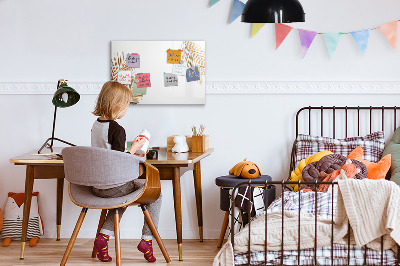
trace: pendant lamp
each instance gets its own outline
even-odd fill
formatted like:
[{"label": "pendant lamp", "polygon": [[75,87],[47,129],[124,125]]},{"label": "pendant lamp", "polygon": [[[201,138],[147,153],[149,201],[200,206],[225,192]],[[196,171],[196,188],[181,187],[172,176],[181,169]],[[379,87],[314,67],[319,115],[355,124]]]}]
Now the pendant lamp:
[{"label": "pendant lamp", "polygon": [[53,153],[53,141],[56,140],[74,147],[75,145],[66,141],[54,137],[56,119],[57,109],[58,107],[63,108],[69,107],[74,105],[79,101],[80,97],[79,93],[75,90],[67,85],[67,80],[60,79],[57,84],[57,89],[52,98],[52,102],[55,107],[54,112],[53,122],[52,137],[48,138],[39,150],[38,154],[46,147],[50,149]]},{"label": "pendant lamp", "polygon": [[248,23],[282,23],[301,22],[305,22],[305,16],[303,8],[301,4],[298,0],[248,0],[243,9],[241,21]]}]

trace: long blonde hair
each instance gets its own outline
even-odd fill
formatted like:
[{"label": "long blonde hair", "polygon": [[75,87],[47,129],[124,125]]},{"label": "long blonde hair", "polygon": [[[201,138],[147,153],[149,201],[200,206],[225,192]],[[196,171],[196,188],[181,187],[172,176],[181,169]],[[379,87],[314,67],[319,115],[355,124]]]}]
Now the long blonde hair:
[{"label": "long blonde hair", "polygon": [[129,103],[133,96],[131,90],[122,84],[118,82],[112,81],[107,81],[103,86],[98,96],[95,108],[93,114],[97,116],[102,116],[108,119],[113,120],[117,119],[119,114],[125,106],[125,105]]}]

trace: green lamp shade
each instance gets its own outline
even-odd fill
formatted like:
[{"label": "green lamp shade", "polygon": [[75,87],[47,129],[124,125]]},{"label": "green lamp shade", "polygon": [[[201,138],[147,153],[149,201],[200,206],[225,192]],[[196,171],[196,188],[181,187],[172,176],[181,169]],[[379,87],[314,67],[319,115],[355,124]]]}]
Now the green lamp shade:
[{"label": "green lamp shade", "polygon": [[80,97],[79,93],[72,88],[70,87],[66,84],[61,84],[58,89],[54,94],[53,97],[52,102],[54,106],[63,108],[65,107],[69,107],[75,104],[79,101]]}]

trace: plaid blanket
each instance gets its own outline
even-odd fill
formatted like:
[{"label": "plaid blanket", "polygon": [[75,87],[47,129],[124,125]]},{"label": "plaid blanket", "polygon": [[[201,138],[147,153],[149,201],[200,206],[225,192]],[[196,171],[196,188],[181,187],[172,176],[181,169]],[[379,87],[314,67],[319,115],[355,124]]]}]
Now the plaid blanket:
[{"label": "plaid blanket", "polygon": [[[335,216],[336,200],[336,194],[317,192],[317,197],[314,191],[306,192],[294,192],[290,191],[284,193],[283,197],[278,198],[268,207],[267,214],[282,211],[282,203],[284,210],[292,210],[297,211],[300,207],[300,211],[315,214],[327,219],[332,219],[332,212]],[[317,265],[343,265],[347,265],[348,255],[348,245],[333,244],[333,255],[334,259],[332,264],[332,247],[328,246],[316,249]],[[350,261],[349,265],[375,265],[381,265],[381,252],[362,247],[358,247],[354,245],[350,245]],[[297,250],[287,251],[285,250],[283,254],[283,265],[298,265],[298,259],[300,259],[300,265],[314,265],[314,249],[301,250],[299,256]],[[266,265],[281,265],[281,251],[267,251],[267,253],[263,252],[250,252],[250,265],[265,264],[265,254],[267,258]],[[394,252],[391,250],[385,250],[383,253],[383,265],[395,265],[396,259]],[[248,253],[235,254],[235,265],[241,265],[248,264]],[[265,215],[265,212],[254,217],[255,220],[261,215]]]}]

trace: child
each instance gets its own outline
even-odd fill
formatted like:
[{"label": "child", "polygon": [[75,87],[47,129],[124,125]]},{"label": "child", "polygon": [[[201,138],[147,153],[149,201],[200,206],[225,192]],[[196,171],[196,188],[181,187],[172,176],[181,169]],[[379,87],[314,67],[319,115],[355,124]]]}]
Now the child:
[{"label": "child", "polygon": [[[93,114],[100,117],[93,124],[91,132],[91,142],[92,146],[125,152],[125,146],[126,136],[124,128],[118,124],[115,120],[120,119],[126,114],[132,97],[132,92],[125,86],[117,82],[113,82],[109,81],[104,84],[98,97],[95,109]],[[95,247],[97,250],[97,256],[99,260],[108,262],[113,260],[108,254],[108,243],[109,237],[114,235],[114,225],[113,216],[116,210],[109,210],[99,235],[94,242]],[[93,187],[92,192],[97,196],[105,198],[120,197],[131,193],[139,189],[145,185],[134,180],[138,177],[132,176],[132,181],[118,186],[97,187]],[[152,242],[152,233],[146,221],[145,220],[142,232],[142,239],[137,247],[139,251],[144,252],[144,258],[150,262],[155,262],[156,258],[153,255]],[[147,205],[149,211],[156,226],[158,226],[159,216],[162,198],[161,195],[156,201]],[[144,155],[139,155],[135,154],[145,143],[147,139],[141,138],[136,138],[133,142],[129,151],[133,156],[137,156],[138,162],[137,167],[139,167],[139,162],[144,161]],[[117,209],[121,219],[126,207]]]}]

